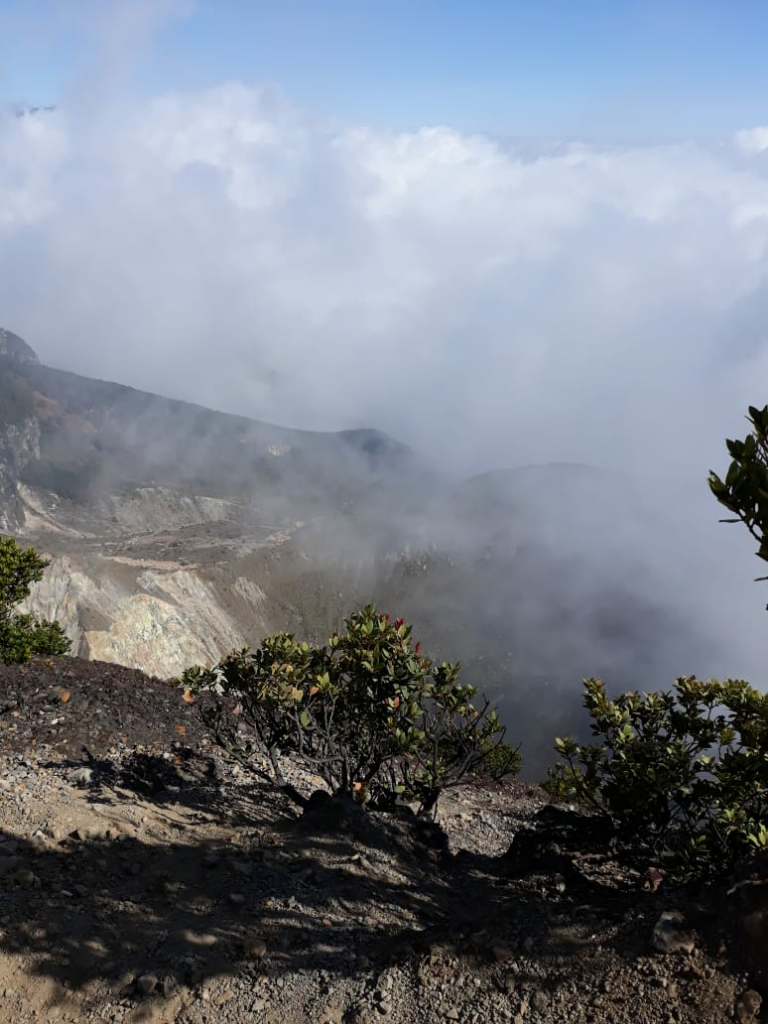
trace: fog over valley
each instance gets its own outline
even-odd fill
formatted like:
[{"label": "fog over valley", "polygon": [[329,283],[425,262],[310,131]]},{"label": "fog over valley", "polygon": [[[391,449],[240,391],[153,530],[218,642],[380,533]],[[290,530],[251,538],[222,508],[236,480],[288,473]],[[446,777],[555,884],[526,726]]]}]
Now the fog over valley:
[{"label": "fog over valley", "polygon": [[410,619],[433,654],[463,660],[466,676],[500,698],[514,735],[530,737],[577,725],[581,677],[601,673],[617,688],[666,686],[677,674],[732,675],[763,685],[764,613],[751,541],[725,525],[705,479],[727,464],[723,438],[743,433],[743,414],[768,378],[768,129],[746,126],[723,136],[634,141],[523,138],[444,124],[393,127],[325,112],[258,78],[152,89],[134,75],[157,36],[186,12],[176,5],[115,4],[113,18],[74,3],[56,9],[89,33],[89,52],[74,64],[53,104],[7,103],[0,112],[0,326],[31,344],[42,365],[8,351],[1,364],[7,387],[23,396],[2,440],[4,528],[54,554],[54,566],[32,602],[63,621],[79,652],[169,675],[279,627],[319,638],[367,599]]}]

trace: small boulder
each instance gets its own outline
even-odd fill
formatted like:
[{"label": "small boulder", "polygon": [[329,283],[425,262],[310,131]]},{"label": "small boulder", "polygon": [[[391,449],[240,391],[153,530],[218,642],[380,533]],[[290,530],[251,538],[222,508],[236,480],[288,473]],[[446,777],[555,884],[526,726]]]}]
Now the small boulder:
[{"label": "small boulder", "polygon": [[136,982],[137,989],[143,996],[151,995],[157,988],[159,982],[157,976],[150,973],[146,973],[139,976]]},{"label": "small boulder", "polygon": [[548,1009],[550,1002],[550,996],[543,990],[539,989],[534,993],[532,1001],[532,1006],[537,1013],[543,1014]]},{"label": "small boulder", "polygon": [[90,785],[93,780],[93,770],[87,767],[83,767],[74,771],[70,776],[70,782],[74,785],[82,787]]},{"label": "small boulder", "polygon": [[265,941],[259,937],[250,937],[243,940],[243,951],[246,958],[250,960],[255,960],[262,959],[266,954],[267,948]]},{"label": "small boulder", "polygon": [[756,990],[746,990],[740,997],[736,1005],[736,1018],[739,1024],[747,1024],[758,1019],[762,1004],[762,997]]},{"label": "small boulder", "polygon": [[31,870],[23,869],[16,872],[14,876],[14,882],[22,889],[40,888],[40,880]]},{"label": "small boulder", "polygon": [[695,947],[695,939],[692,931],[687,929],[685,919],[678,911],[666,911],[661,915],[654,928],[651,941],[653,948],[658,952],[667,954],[676,953],[691,953]]}]

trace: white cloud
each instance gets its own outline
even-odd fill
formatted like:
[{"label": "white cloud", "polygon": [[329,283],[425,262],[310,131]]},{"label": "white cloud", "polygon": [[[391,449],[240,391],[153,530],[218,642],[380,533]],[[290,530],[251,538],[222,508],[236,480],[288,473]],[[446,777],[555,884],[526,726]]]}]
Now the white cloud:
[{"label": "white cloud", "polygon": [[768,148],[768,126],[762,126],[737,132],[735,136],[735,140],[738,147],[746,153],[752,154],[765,152]]},{"label": "white cloud", "polygon": [[703,473],[721,462],[722,435],[739,429],[745,404],[766,401],[768,183],[759,128],[718,149],[684,145],[629,149],[581,146],[551,147],[537,155],[444,127],[399,134],[317,121],[273,93],[229,83],[205,92],[65,106],[57,112],[0,121],[0,323],[26,336],[49,362],[291,425],[331,428],[363,423],[382,427],[460,469],[538,460],[570,459],[651,471]]}]

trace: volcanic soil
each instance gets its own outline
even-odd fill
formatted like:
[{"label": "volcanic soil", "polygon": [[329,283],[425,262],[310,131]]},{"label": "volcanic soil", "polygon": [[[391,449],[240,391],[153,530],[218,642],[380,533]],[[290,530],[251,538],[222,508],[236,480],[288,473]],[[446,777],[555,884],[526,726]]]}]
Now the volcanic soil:
[{"label": "volcanic soil", "polygon": [[[768,903],[761,865],[693,891],[664,881],[655,889],[643,885],[646,865],[606,843],[583,815],[549,805],[540,789],[515,782],[461,787],[444,796],[436,822],[418,820],[407,807],[394,817],[335,803],[303,816],[280,793],[230,763],[210,745],[196,711],[173,685],[115,665],[65,658],[0,668],[0,1020],[20,1022],[178,1022],[182,1024],[395,1022],[399,1024],[513,1022],[674,1024],[762,1020],[760,990],[768,978]],[[290,780],[307,794],[322,786],[319,779],[288,765]]]}]

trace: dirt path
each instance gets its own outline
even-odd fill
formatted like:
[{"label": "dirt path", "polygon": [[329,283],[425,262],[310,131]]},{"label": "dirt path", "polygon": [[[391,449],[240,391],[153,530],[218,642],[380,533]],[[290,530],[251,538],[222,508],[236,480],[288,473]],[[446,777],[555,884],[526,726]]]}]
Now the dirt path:
[{"label": "dirt path", "polygon": [[[165,685],[125,670],[69,660],[0,672],[0,1008],[0,1021],[61,1021],[273,1022],[277,1024],[364,1022],[596,1022],[720,1022],[759,1019],[745,995],[753,983],[737,943],[720,946],[725,917],[716,893],[697,900],[673,890],[643,891],[639,874],[592,849],[573,855],[547,845],[524,865],[505,855],[516,836],[519,850],[530,825],[546,821],[541,794],[518,785],[456,792],[444,801],[438,825],[372,814],[302,819],[276,793],[251,782],[212,755],[190,709]],[[681,909],[688,920],[667,932],[675,952],[656,951],[653,931],[663,913]],[[734,921],[750,912],[752,896],[730,897]],[[294,781],[311,790],[317,781],[296,772]]]}]

